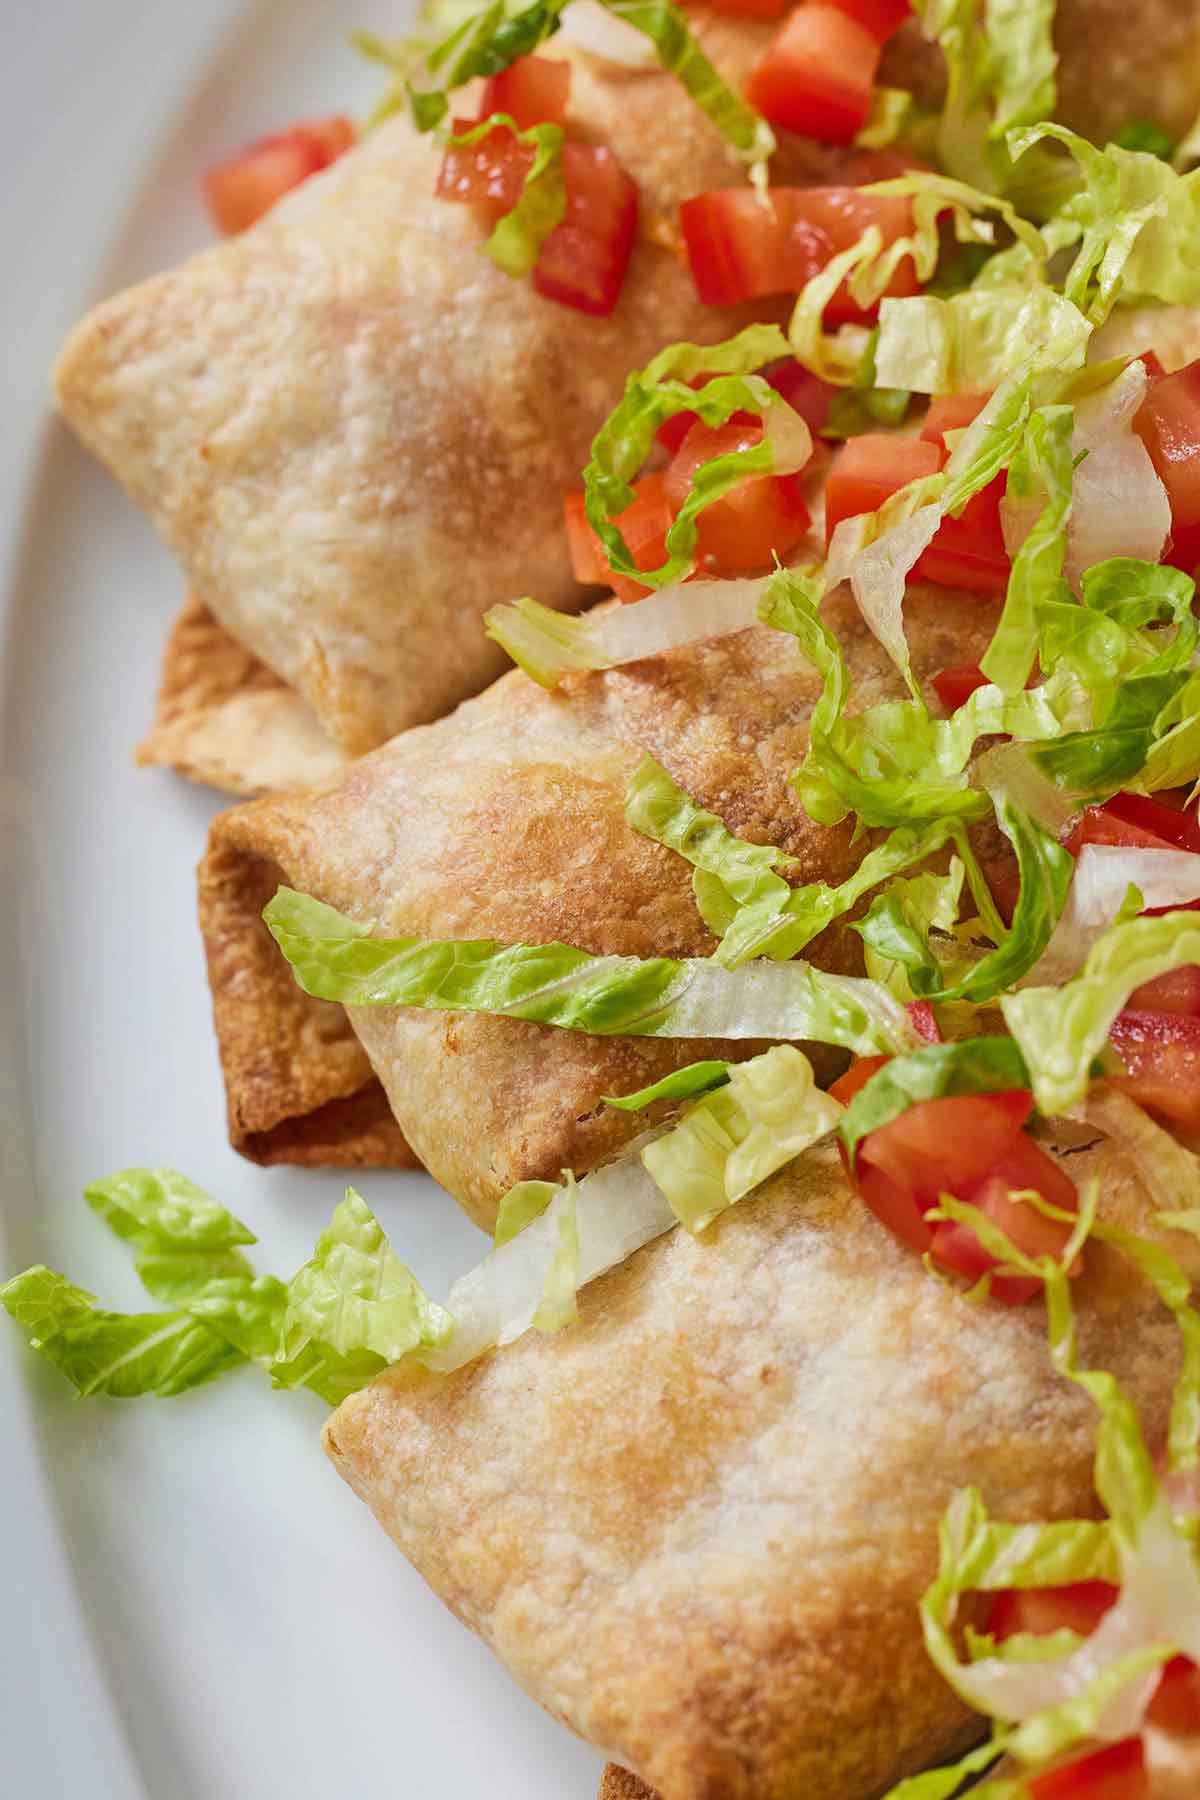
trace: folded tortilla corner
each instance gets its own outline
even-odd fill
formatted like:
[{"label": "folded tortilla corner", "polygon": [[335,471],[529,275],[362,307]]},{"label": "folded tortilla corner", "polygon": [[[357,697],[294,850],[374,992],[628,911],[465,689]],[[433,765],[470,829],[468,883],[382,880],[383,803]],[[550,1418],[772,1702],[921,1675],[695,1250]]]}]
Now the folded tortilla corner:
[{"label": "folded tortilla corner", "polygon": [[414,1168],[420,1166],[394,1119],[386,1097],[340,1006],[307,997],[295,983],[261,918],[262,908],[281,882],[280,870],[268,860],[235,855],[213,841],[199,869],[199,916],[205,940],[217,1038],[226,1091],[230,1143],[239,1153],[260,1164]]},{"label": "folded tortilla corner", "polygon": [[609,1764],[604,1771],[597,1800],[658,1800],[657,1796],[635,1776],[617,1764]]},{"label": "folded tortilla corner", "polygon": [[165,647],[154,719],[134,758],[140,766],[171,767],[189,779],[243,798],[269,792],[309,788],[341,767],[345,756],[325,735],[301,697],[230,635],[201,600],[189,594],[174,623]]}]

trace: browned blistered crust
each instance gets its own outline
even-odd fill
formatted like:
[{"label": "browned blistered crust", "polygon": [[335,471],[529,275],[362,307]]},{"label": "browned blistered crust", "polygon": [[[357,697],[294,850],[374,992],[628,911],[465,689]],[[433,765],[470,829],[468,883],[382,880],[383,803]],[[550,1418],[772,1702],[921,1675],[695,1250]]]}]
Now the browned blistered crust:
[{"label": "browned blistered crust", "polygon": [[206,948],[218,1044],[226,1090],[229,1137],[233,1147],[256,1162],[322,1166],[417,1166],[342,1007],[305,997],[292,981],[261,918],[261,910],[278,885],[279,870],[262,860],[217,849],[207,856],[200,870],[199,915]]},{"label": "browned blistered crust", "polygon": [[194,780],[246,798],[266,792],[307,788],[334,772],[346,759],[321,730],[303,700],[227,632],[200,600],[189,595],[167,639],[153,724],[135,753],[140,765],[172,767]]},{"label": "browned blistered crust", "polygon": [[[547,694],[516,671],[445,721],[403,735],[312,793],[253,802],[216,819],[202,873],[202,912],[223,1062],[242,1139],[253,1094],[278,1092],[278,1041],[285,1043],[291,1118],[310,1082],[323,1100],[358,1083],[363,1067],[352,1039],[333,1038],[329,1008],[321,1008],[319,1031],[256,916],[277,875],[369,924],[377,934],[563,941],[600,954],[705,956],[716,947],[697,914],[687,864],[626,825],[623,808],[627,781],[643,750],[655,754],[697,802],[719,813],[740,836],[780,845],[800,859],[796,879],[842,881],[860,860],[848,824],[827,830],[809,821],[786,781],[805,750],[808,716],[820,682],[785,633],[756,629],[575,682],[569,694]],[[600,1105],[601,1096],[632,1090],[701,1055],[730,1053],[727,1044],[595,1038],[487,1016],[360,1008],[353,1023],[415,1153],[482,1225],[491,1225],[500,1195],[516,1180],[585,1170],[625,1142],[638,1122]],[[992,604],[930,588],[914,588],[905,607],[915,666],[921,676],[980,655],[995,617]],[[899,694],[898,677],[851,603],[838,598],[829,607],[853,671],[857,705]],[[843,972],[860,967],[860,940],[844,927],[829,931],[812,947],[813,960]],[[839,1066],[827,1050],[817,1058],[827,1076]]]},{"label": "browned blistered crust", "polygon": [[[835,1151],[825,1147],[804,1156],[698,1239],[676,1230],[583,1291],[580,1325],[549,1339],[534,1333],[449,1377],[396,1368],[342,1406],[326,1430],[332,1460],[429,1583],[555,1716],[631,1768],[665,1800],[871,1800],[901,1775],[954,1752],[978,1729],[924,1654],[916,1603],[936,1568],[938,1519],[954,1490],[975,1483],[996,1517],[1018,1520],[1079,1516],[1093,1510],[1094,1407],[1051,1368],[1042,1309],[973,1305],[931,1277],[847,1189]],[[1092,1245],[1075,1289],[1083,1363],[1113,1370],[1133,1394],[1152,1445],[1164,1434],[1180,1338],[1170,1317],[1116,1254]],[[1105,1176],[1102,1213],[1136,1231],[1148,1231],[1155,1205],[1122,1166]],[[1196,1248],[1180,1238],[1170,1246],[1195,1268]],[[1087,1151],[1071,1159],[1077,1176],[1091,1165]]]}]

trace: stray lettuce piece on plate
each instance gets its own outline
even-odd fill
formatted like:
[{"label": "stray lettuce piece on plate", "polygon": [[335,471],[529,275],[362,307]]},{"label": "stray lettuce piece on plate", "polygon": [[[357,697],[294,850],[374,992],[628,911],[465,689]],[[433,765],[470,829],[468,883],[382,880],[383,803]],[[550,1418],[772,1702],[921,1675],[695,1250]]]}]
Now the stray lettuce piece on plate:
[{"label": "stray lettuce piece on plate", "polygon": [[241,1353],[205,1324],[184,1312],[126,1314],[101,1309],[90,1294],[48,1268],[36,1266],[0,1285],[0,1301],[29,1338],[30,1344],[69,1379],[82,1397],[103,1394],[116,1398],[175,1395],[210,1381],[244,1361]]}]

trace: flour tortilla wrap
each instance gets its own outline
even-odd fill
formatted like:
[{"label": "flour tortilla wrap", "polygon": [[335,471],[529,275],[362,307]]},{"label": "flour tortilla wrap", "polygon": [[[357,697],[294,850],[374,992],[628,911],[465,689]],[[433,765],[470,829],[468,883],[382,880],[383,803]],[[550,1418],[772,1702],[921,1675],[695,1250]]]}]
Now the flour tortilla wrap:
[{"label": "flour tortilla wrap", "polygon": [[[397,1367],[342,1405],[325,1431],[330,1457],[425,1579],[547,1709],[671,1800],[871,1800],[896,1779],[964,1748],[981,1728],[941,1679],[924,1651],[917,1602],[936,1569],[938,1521],[954,1490],[974,1483],[995,1518],[1040,1521],[1093,1513],[1094,1406],[1050,1365],[1043,1308],[970,1303],[929,1274],[849,1190],[834,1149],[808,1152],[700,1236],[671,1232],[583,1291],[580,1324],[550,1338],[534,1333],[449,1377]],[[1180,1342],[1175,1323],[1116,1253],[1093,1245],[1075,1289],[1083,1364],[1111,1369],[1133,1393],[1151,1446],[1162,1443]],[[1104,1179],[1104,1218],[1145,1232],[1154,1206],[1125,1165]],[[1092,1166],[1087,1150],[1068,1161],[1076,1178]],[[1195,1269],[1195,1244],[1170,1244]]]},{"label": "flour tortilla wrap", "polygon": [[[653,753],[687,792],[745,838],[780,846],[799,859],[792,880],[845,880],[873,841],[869,834],[854,845],[851,820],[832,830],[810,822],[786,779],[802,758],[819,680],[786,633],[759,627],[545,691],[516,671],[442,722],[403,735],[310,794],[255,801],[216,819],[201,874],[201,912],[232,1118],[243,1109],[239,1089],[256,1078],[258,1053],[275,1067],[278,1007],[299,1022],[309,1007],[258,916],[275,883],[285,882],[337,907],[381,935],[565,942],[598,954],[708,956],[716,948],[696,909],[688,864],[630,828],[623,815],[627,784],[643,753]],[[638,1120],[602,1106],[601,1096],[630,1092],[701,1056],[751,1055],[756,1045],[587,1036],[526,1022],[401,1008],[355,1008],[352,1023],[414,1152],[472,1215],[490,1228],[500,1196],[518,1179],[556,1178],[565,1165],[581,1173],[629,1139]],[[905,606],[914,666],[924,679],[950,663],[978,660],[994,622],[994,607],[971,596],[916,585]],[[828,606],[853,675],[855,705],[901,696],[900,677],[847,598],[837,596]],[[847,927],[830,928],[805,954],[839,972],[861,972],[861,942]],[[315,1030],[286,1059],[290,1074],[326,1091],[326,1051]],[[825,1076],[836,1072],[842,1053],[814,1052]]]}]

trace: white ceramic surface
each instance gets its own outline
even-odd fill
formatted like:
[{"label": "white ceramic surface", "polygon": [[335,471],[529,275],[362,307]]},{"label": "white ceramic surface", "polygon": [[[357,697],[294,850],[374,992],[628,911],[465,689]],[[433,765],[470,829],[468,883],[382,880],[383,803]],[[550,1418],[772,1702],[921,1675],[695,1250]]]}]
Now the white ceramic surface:
[{"label": "white ceramic surface", "polygon": [[[144,522],[48,416],[45,374],[66,329],[87,303],[207,242],[196,177],[222,150],[307,111],[361,108],[375,81],[343,45],[350,23],[396,29],[407,0],[259,0],[0,0],[0,805],[0,1269],[48,1261],[120,1307],[144,1305],[125,1254],[81,1204],[83,1182],[131,1163],[173,1162],[213,1189],[260,1234],[259,1265],[287,1273],[307,1252],[340,1191],[335,1175],[253,1170],[228,1150],[194,906],[193,869],[216,798],[162,773],[135,772],[129,754],[149,715],[163,634],[180,594],[179,576]],[[592,1800],[601,1762],[544,1716],[430,1595],[327,1466],[316,1443],[322,1408],[308,1396],[275,1395],[250,1371],[174,1402],[78,1402],[0,1320],[0,1793],[55,1800],[354,1800],[394,1793],[415,1800]],[[381,1174],[361,1182],[399,1250],[437,1294],[477,1256],[482,1240],[426,1178]]]}]

